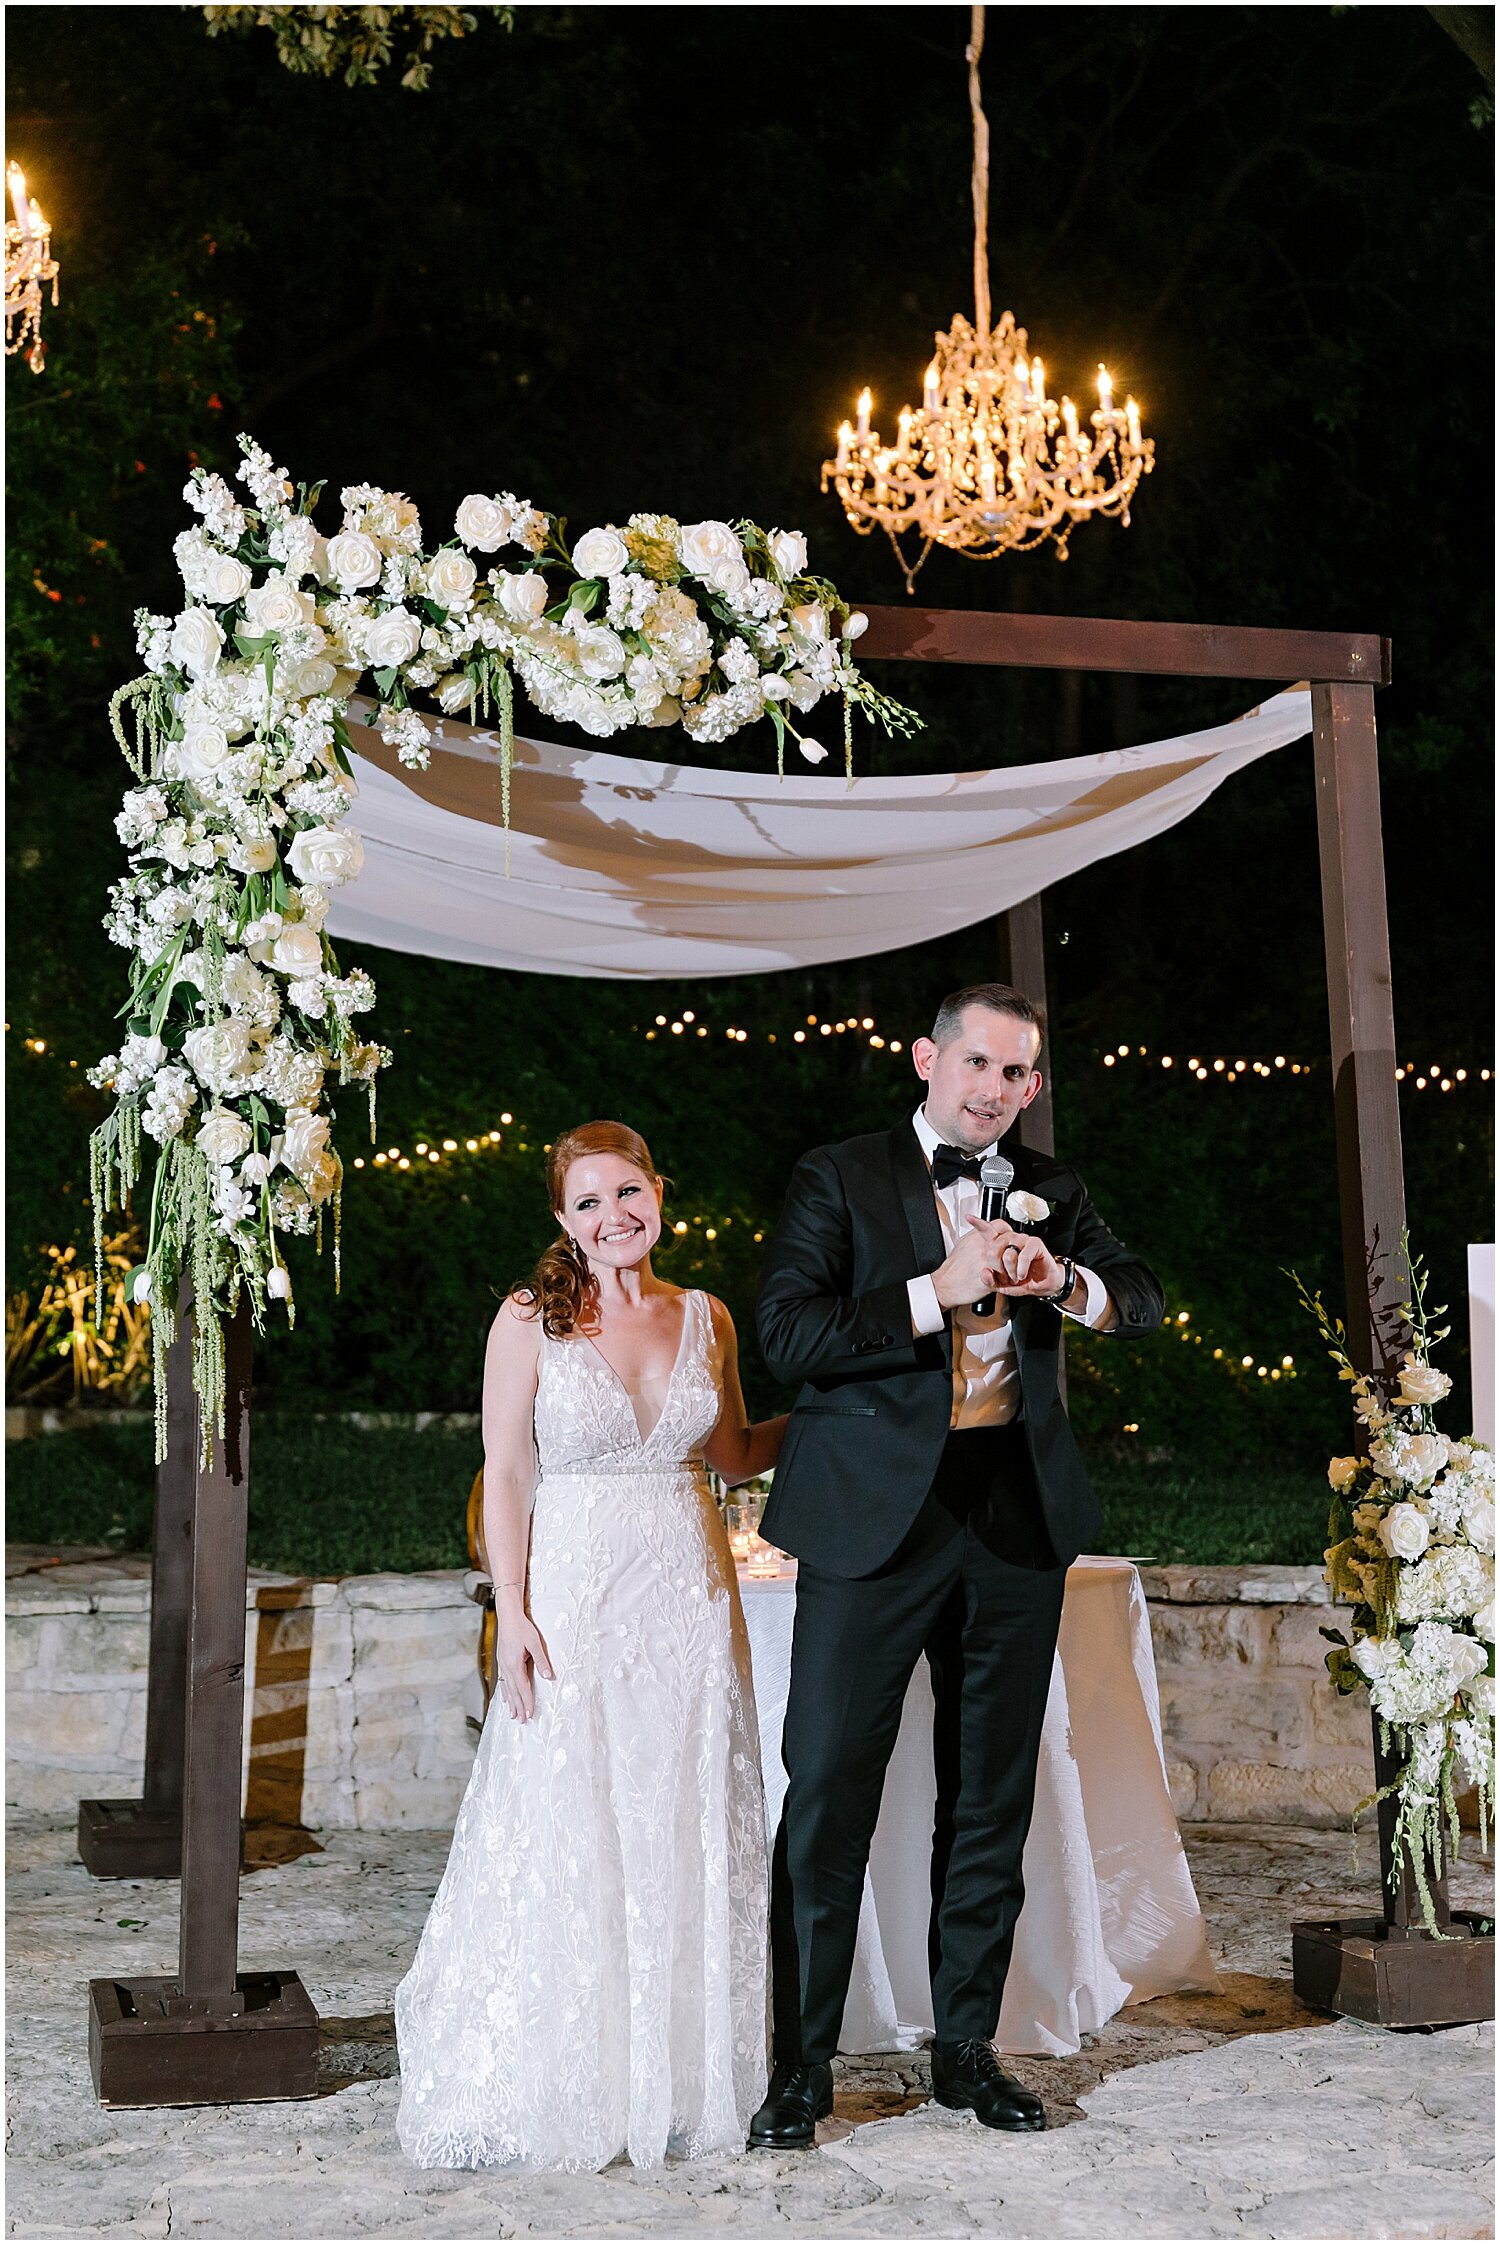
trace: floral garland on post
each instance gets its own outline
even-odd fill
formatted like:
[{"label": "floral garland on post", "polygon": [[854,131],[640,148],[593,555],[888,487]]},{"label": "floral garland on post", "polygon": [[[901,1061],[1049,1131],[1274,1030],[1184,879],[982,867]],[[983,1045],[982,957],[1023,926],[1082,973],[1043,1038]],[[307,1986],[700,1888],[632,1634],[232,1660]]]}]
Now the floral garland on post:
[{"label": "floral garland on post", "polygon": [[1353,1606],[1350,1634],[1327,1628],[1329,1673],[1340,1694],[1366,1688],[1379,1723],[1382,1751],[1395,1749],[1401,1765],[1397,1777],[1360,1805],[1355,1818],[1384,1797],[1398,1802],[1390,1881],[1396,1887],[1409,1866],[1429,1933],[1438,1933],[1430,1887],[1441,1868],[1445,1830],[1455,1855],[1460,1841],[1454,1771],[1462,1766],[1479,1790],[1481,1847],[1494,1804],[1495,1530],[1493,1453],[1473,1435],[1456,1442],[1437,1431],[1432,1408],[1448,1394],[1452,1382],[1428,1360],[1448,1329],[1434,1329],[1425,1302],[1426,1272],[1404,1244],[1413,1299],[1403,1306],[1414,1339],[1388,1395],[1349,1361],[1344,1326],[1290,1273],[1352,1395],[1369,1454],[1333,1458],[1327,1471],[1332,1497],[1325,1569],[1335,1601]]},{"label": "floral garland on post", "polygon": [[[509,822],[514,675],[540,710],[603,737],[629,727],[676,725],[707,746],[768,715],[781,771],[789,739],[814,763],[829,753],[797,721],[831,692],[843,699],[846,771],[852,776],[852,710],[902,735],[922,722],[860,675],[851,651],[866,622],[809,565],[800,533],[648,515],[591,530],[568,550],[563,522],[508,494],[464,498],[450,539],[426,553],[417,508],[403,495],[360,484],[344,489],[342,527],[325,538],[311,519],[321,488],[297,487],[248,436],[240,439],[247,506],[220,476],[195,468],[183,496],[201,519],[174,542],[187,600],[177,615],[136,614],[144,673],[114,695],[110,725],[135,777],[116,822],[131,869],[111,890],[105,929],[132,957],[122,1043],[89,1073],[116,1101],[90,1143],[97,1263],[108,1211],[123,1206],[143,1171],[143,1135],[158,1144],[145,1263],[131,1276],[132,1299],[151,1302],[158,1461],[166,1454],[165,1367],[184,1272],[195,1297],[194,1378],[206,1446],[223,1428],[223,1322],[247,1295],[259,1330],[271,1299],[294,1305],[278,1234],[322,1234],[330,1211],[337,1287],[343,1167],[331,1141],[335,1089],[365,1090],[374,1139],[376,1078],[392,1054],[356,1032],[376,993],[367,973],[342,973],[324,928],[331,891],[361,871],[363,843],[347,821],[356,792],[348,704],[367,684],[379,733],[409,768],[427,767],[432,731],[411,698],[499,720],[503,819]],[[482,566],[508,546],[521,549],[522,567]]]}]

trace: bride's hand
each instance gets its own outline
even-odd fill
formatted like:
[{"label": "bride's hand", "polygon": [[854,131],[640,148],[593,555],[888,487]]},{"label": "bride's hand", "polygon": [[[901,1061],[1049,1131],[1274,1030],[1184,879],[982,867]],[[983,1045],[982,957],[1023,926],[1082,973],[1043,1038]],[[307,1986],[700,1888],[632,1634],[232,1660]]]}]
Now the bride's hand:
[{"label": "bride's hand", "polygon": [[496,1688],[511,1719],[527,1722],[535,1712],[535,1672],[552,1681],[554,1676],[543,1638],[524,1608],[519,1590],[505,1585],[496,1589]]}]

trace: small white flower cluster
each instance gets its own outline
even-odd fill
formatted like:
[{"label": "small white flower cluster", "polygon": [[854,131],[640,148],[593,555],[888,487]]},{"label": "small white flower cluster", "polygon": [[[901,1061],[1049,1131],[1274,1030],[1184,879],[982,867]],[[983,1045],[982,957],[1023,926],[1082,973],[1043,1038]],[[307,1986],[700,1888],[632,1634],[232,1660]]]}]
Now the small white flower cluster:
[{"label": "small white flower cluster", "polygon": [[1420,1890],[1440,1850],[1439,1823],[1451,1810],[1454,1767],[1462,1765],[1490,1799],[1494,1780],[1495,1513],[1493,1453],[1474,1436],[1458,1442],[1437,1431],[1432,1408],[1450,1392],[1451,1381],[1428,1361],[1429,1331],[1422,1300],[1425,1275],[1413,1266],[1415,1343],[1387,1388],[1354,1368],[1342,1337],[1317,1298],[1304,1294],[1351,1394],[1369,1453],[1335,1457],[1327,1467],[1336,1520],[1346,1512],[1348,1531],[1325,1551],[1325,1571],[1335,1599],[1355,1608],[1350,1642],[1340,1638],[1327,1663],[1339,1689],[1367,1688],[1374,1713],[1401,1736],[1398,1844],[1416,1868]]}]

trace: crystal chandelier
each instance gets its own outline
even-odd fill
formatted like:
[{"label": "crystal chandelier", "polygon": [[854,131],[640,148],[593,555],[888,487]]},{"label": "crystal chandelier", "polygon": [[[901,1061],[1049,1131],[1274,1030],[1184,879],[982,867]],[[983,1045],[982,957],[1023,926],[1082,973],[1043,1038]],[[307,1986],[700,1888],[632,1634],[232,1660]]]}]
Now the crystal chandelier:
[{"label": "crystal chandelier", "polygon": [[[1117,405],[1110,376],[1101,363],[1097,376],[1099,404],[1084,426],[1072,399],[1048,396],[1043,364],[1008,310],[992,329],[987,244],[989,131],[981,100],[979,67],[986,9],[975,5],[966,55],[974,141],[973,174],[975,323],[959,316],[935,338],[936,352],[924,375],[922,405],[902,407],[894,445],[870,427],[871,391],[861,392],[854,422],[839,426],[837,456],[822,465],[822,490],[832,482],[851,524],[860,535],[885,530],[911,593],[918,572],[935,543],[980,560],[1054,541],[1063,560],[1074,525],[1096,513],[1130,522],[1130,502],[1142,476],[1153,468],[1154,443],[1143,436],[1136,399]],[[912,563],[899,542],[909,535],[920,547]]]},{"label": "crystal chandelier", "polygon": [[29,196],[24,171],[13,159],[7,165],[7,184],[15,215],[5,223],[5,355],[23,351],[34,375],[44,370],[45,356],[41,327],[44,287],[50,283],[52,306],[58,305],[58,265],[51,255],[50,227],[37,202]]}]

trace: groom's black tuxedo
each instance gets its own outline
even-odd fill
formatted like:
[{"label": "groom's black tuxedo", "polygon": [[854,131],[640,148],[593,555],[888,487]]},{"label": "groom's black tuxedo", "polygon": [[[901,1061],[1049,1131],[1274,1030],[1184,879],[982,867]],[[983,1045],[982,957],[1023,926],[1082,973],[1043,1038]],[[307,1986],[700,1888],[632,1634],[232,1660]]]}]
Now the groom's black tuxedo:
[{"label": "groom's black tuxedo", "polygon": [[[914,1339],[906,1281],[941,1264],[946,1252],[927,1163],[910,1120],[890,1130],[814,1150],[798,1164],[764,1262],[758,1309],[758,1333],[766,1362],[777,1379],[800,1386],[762,1525],[767,1540],[837,1576],[868,1575],[890,1558],[913,1523],[933,1482],[948,1433],[952,1393],[952,1330]],[[1060,1312],[1021,1298],[1012,1309],[1023,1397],[1021,1420],[1052,1547],[1061,1563],[1070,1562],[1100,1530],[1101,1515],[1058,1391]],[[1050,1156],[1007,1144],[1017,1188],[1047,1200],[1050,1214],[1033,1229],[1056,1255],[1069,1255],[1103,1279],[1117,1306],[1119,1334],[1143,1336],[1160,1325],[1164,1297],[1151,1271],[1106,1228],[1077,1176]]]},{"label": "groom's black tuxedo", "polygon": [[[950,1431],[954,1394],[951,1317],[938,1334],[914,1338],[908,1282],[946,1259],[931,1174],[912,1122],[815,1151],[798,1164],[764,1267],[757,1319],[761,1349],[774,1374],[799,1386],[762,1532],[800,1559],[791,1684],[782,1746],[789,1781],[772,1874],[772,1933],[776,2058],[797,2065],[833,2057],[848,1986],[870,1840],[912,1670],[925,1653],[933,1679],[935,1779],[930,1946],[935,2025],[940,2042],[993,2037],[1023,1891],[1021,1865],[1067,1565],[1100,1527],[1099,1510],[1058,1393],[1059,1312],[1022,1298],[1011,1309],[1022,1406],[1011,1422]],[[1116,1332],[1143,1336],[1160,1324],[1164,1300],[1154,1276],[1105,1226],[1076,1175],[1050,1157],[1009,1145],[1017,1187],[1048,1202],[1048,1215],[1031,1229],[1104,1282],[1117,1308]]]}]

